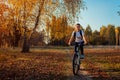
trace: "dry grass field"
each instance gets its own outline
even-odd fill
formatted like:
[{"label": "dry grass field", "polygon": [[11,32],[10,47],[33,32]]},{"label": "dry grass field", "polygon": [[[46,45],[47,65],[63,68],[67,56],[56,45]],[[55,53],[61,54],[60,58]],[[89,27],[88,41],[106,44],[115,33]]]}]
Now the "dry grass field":
[{"label": "dry grass field", "polygon": [[70,48],[66,47],[62,48],[63,47],[58,48],[54,48],[32,48],[30,53],[20,53],[20,49],[0,49],[0,80],[81,80],[79,79],[86,80],[120,80],[120,52],[119,48],[85,48],[85,58],[86,59],[82,60],[82,67],[80,73],[77,77],[72,75],[72,59],[73,51],[72,47]]}]

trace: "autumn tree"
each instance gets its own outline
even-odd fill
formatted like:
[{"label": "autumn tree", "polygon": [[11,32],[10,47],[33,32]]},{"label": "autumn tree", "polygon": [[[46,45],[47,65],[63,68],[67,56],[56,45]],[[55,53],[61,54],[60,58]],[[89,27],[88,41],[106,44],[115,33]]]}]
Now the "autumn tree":
[{"label": "autumn tree", "polygon": [[[45,2],[44,7],[44,12],[43,12],[47,17],[48,15],[47,21],[49,17],[50,20],[52,20],[51,25],[50,25],[48,20],[47,24],[48,22],[47,26],[49,26],[48,30],[50,30],[46,33],[49,33],[47,34],[51,36],[49,37],[53,40],[50,41],[55,42],[56,40],[57,45],[59,40],[60,42],[58,43],[63,44],[65,39],[67,35],[66,34],[67,24],[68,20],[70,21],[74,21],[74,18],[79,15],[76,14],[80,13],[81,9],[84,8],[83,4],[83,0],[68,0],[70,1],[66,0],[58,0],[54,1],[56,0],[51,0],[50,3]],[[65,15],[61,17],[60,16],[62,15]],[[59,16],[59,19],[56,18],[58,18]],[[51,26],[51,30],[50,28]],[[54,15],[56,16],[53,16]],[[68,17],[70,18],[67,18]]]},{"label": "autumn tree", "polygon": [[115,29],[116,37],[116,45],[120,45],[120,27],[116,27]]},{"label": "autumn tree", "polygon": [[46,22],[46,28],[47,32],[51,32],[47,35],[51,35],[49,36],[50,40],[50,44],[55,45],[65,45],[66,43],[65,44],[66,36],[67,38],[70,33],[71,32],[73,32],[69,29],[71,28],[68,26],[67,18],[64,16],[59,17],[57,18],[56,16],[52,16],[52,18],[51,22],[49,21]]},{"label": "autumn tree", "polygon": [[88,44],[91,40],[92,34],[92,30],[90,26],[91,25],[88,25],[85,30],[86,40],[87,38]]},{"label": "autumn tree", "polygon": [[108,43],[108,41],[106,40],[108,40],[106,36],[107,27],[106,26],[102,26],[100,29],[100,32],[101,42],[103,45],[107,45]]},{"label": "autumn tree", "polygon": [[[45,17],[45,16],[51,18],[51,15],[56,15],[61,16],[59,15],[69,13],[66,15],[73,18],[69,18],[74,21],[73,19],[77,16],[78,13],[80,13],[80,9],[81,11],[83,1],[81,0],[55,0],[57,1],[53,0],[19,0],[21,1],[15,0],[8,0],[8,2],[11,6],[11,7],[13,10],[14,16],[15,14],[14,18],[15,18],[17,22],[18,20],[22,21],[22,24],[21,25],[24,29],[24,42],[22,52],[27,52],[29,51],[30,43],[31,38],[34,33],[39,25],[44,24],[46,18]],[[28,30],[29,32],[29,27],[33,27],[32,28],[30,32],[29,37],[26,36],[27,32]],[[65,12],[62,11],[64,10]]]},{"label": "autumn tree", "polygon": [[[120,43],[120,27],[118,27],[115,29],[116,35],[116,45],[119,45]],[[119,17],[120,15],[120,10],[116,12],[118,13]],[[119,7],[120,7],[120,6],[119,5]]]},{"label": "autumn tree", "polygon": [[101,45],[101,43],[100,32],[96,30],[92,33],[91,44],[94,45]]},{"label": "autumn tree", "polygon": [[31,46],[41,46],[45,45],[45,39],[44,41],[45,35],[45,31],[43,29],[41,32],[35,31],[32,37],[31,38]]},{"label": "autumn tree", "polygon": [[[6,28],[6,30],[5,30],[8,34],[6,38],[8,46],[14,46],[18,47],[19,41],[22,34],[22,30],[21,23],[22,23],[20,17],[18,20],[17,15],[20,13],[17,14],[15,10],[14,11],[12,6],[11,8],[12,5],[9,5],[7,1],[5,0],[3,1],[5,2],[3,2],[7,8],[7,10],[6,8],[3,14],[4,16],[3,17],[5,18],[0,18],[1,19],[5,19],[0,21],[2,22],[3,20],[3,23],[1,25],[4,27],[2,29]],[[4,9],[3,5],[1,9],[1,10]]]},{"label": "autumn tree", "polygon": [[[35,23],[31,20],[35,20],[33,18],[34,14],[33,16],[33,11],[32,11],[34,7],[35,9],[35,6],[36,0],[19,0],[21,1],[14,0],[10,1],[12,0],[8,0],[8,2],[11,6],[12,4],[11,9],[14,10],[10,12],[12,13],[11,16],[13,16],[13,24],[14,28],[17,27],[21,27],[25,30],[23,31],[24,37],[23,51],[22,49],[23,53],[25,49],[25,51],[29,50],[29,46],[28,41],[29,41],[29,37],[27,37],[27,32],[30,32],[29,29],[31,26],[29,26],[33,24],[31,23]],[[15,26],[14,23],[14,22],[17,22]],[[21,26],[18,26],[19,25]]]},{"label": "autumn tree", "polygon": [[9,42],[10,44],[9,36],[9,32],[10,28],[8,28],[9,21],[8,23],[9,20],[8,17],[8,12],[10,11],[10,7],[9,9],[8,5],[6,5],[4,0],[0,0],[0,46],[2,46],[6,47],[10,46]]},{"label": "autumn tree", "polygon": [[109,45],[115,45],[116,41],[115,36],[115,27],[116,26],[112,25],[109,24],[107,28],[106,35],[107,40]]}]

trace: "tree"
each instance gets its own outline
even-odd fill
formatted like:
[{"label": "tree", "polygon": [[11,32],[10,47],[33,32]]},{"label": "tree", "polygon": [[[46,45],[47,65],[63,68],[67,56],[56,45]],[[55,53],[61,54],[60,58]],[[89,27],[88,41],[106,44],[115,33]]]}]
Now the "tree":
[{"label": "tree", "polygon": [[[118,27],[115,29],[116,35],[116,45],[119,45],[120,43],[120,27]],[[120,10],[116,12],[118,13],[119,17],[120,15]],[[119,7],[120,7],[120,6],[119,5]]]},{"label": "tree", "polygon": [[[58,44],[61,44],[62,45],[62,42],[64,42],[63,40],[65,39],[65,36],[66,36],[66,30],[67,30],[67,18],[63,16],[56,18],[56,16],[52,16],[52,19],[51,22],[48,21],[46,22],[46,30],[47,30],[47,32],[50,32],[49,35],[51,36],[49,38],[50,38],[50,42],[51,42],[50,44],[54,44],[55,45],[55,44],[58,45]],[[57,43],[57,44],[56,43]]]},{"label": "tree", "polygon": [[[11,11],[10,12],[12,17],[13,15],[13,26],[18,27],[22,27],[24,30],[24,41],[23,48],[26,50],[28,50],[29,46],[28,48],[28,41],[27,32],[29,29],[28,25],[29,27],[31,24],[32,23],[33,23],[32,19],[33,21],[32,17],[33,19],[33,11],[32,11],[34,7],[35,9],[35,6],[36,0],[18,0],[20,1],[16,0],[8,0],[8,2],[11,6],[9,7],[13,10]],[[14,23],[14,22],[17,22],[15,26]],[[21,26],[18,26],[19,25]],[[24,53],[24,50],[23,51]]]},{"label": "tree", "polygon": [[36,31],[35,32],[31,38],[31,46],[41,46],[45,45],[44,38],[45,35],[44,30],[40,32]]},{"label": "tree", "polygon": [[91,44],[94,45],[101,45],[102,44],[101,40],[102,42],[102,37],[100,36],[100,32],[96,30],[92,33],[92,35]]},{"label": "tree", "polygon": [[92,34],[92,30],[90,26],[91,25],[88,25],[85,30],[86,40],[87,38],[88,44],[91,40]]},{"label": "tree", "polygon": [[[67,1],[69,0],[63,0],[61,1],[57,0],[59,1],[54,1],[52,0],[50,4],[47,4],[52,6],[53,7],[48,7],[51,9],[48,9],[47,5],[46,7],[45,5],[45,12],[43,13],[47,14],[48,17],[49,15],[49,20],[53,20],[52,21],[50,25],[49,22],[50,21],[46,22],[49,24],[46,25],[50,27],[47,28],[49,33],[48,32],[48,37],[50,34],[51,42],[59,44],[63,44],[64,41],[63,40],[65,39],[66,35],[66,30],[65,32],[68,23],[67,23],[68,21],[66,20],[68,20],[66,16],[73,17],[77,16],[76,13],[79,13],[82,7],[83,7],[82,4],[83,6],[82,2],[83,4],[82,0],[77,0],[73,1],[75,0],[71,0]],[[69,18],[69,20],[73,20],[75,18]],[[62,15],[65,15],[61,17],[60,17],[62,13]],[[46,19],[48,20],[48,18]],[[54,15],[56,16],[53,16]]]},{"label": "tree", "polygon": [[[82,0],[68,0],[70,1],[66,0],[18,0],[20,1],[16,0],[8,0],[8,1],[10,4],[12,8],[14,12],[13,12],[15,16],[16,21],[17,20],[19,19],[24,22],[21,24],[24,29],[24,42],[22,52],[29,52],[31,38],[34,33],[40,24],[42,24],[42,21],[44,25],[45,20],[45,16],[50,18],[51,18],[51,15],[64,14],[69,12],[69,14],[67,14],[67,16],[72,15],[74,18],[70,19],[73,20],[76,17],[74,16],[78,16],[75,14],[79,13],[83,2]],[[29,32],[31,32],[29,37],[26,36],[27,32],[28,31],[30,26],[32,27],[31,31]],[[60,11],[61,10],[65,10],[65,12]],[[43,16],[44,16],[43,18],[42,16]],[[58,12],[59,11],[59,14]],[[32,23],[34,24],[31,24]]]},{"label": "tree", "polygon": [[116,27],[118,28],[115,28],[116,38],[116,45],[120,45],[120,27]]},{"label": "tree", "polygon": [[4,0],[0,0],[0,46],[8,47],[10,45],[9,42],[9,32],[10,28],[8,28],[8,27],[9,21],[8,23],[9,19],[7,18],[8,16],[8,12],[10,11],[10,7],[9,9],[8,5],[6,5]]},{"label": "tree", "polygon": [[106,36],[106,32],[107,30],[106,26],[102,26],[100,29],[100,36],[105,37]]},{"label": "tree", "polygon": [[116,26],[112,25],[109,24],[107,28],[106,35],[107,40],[109,45],[115,45],[116,41],[115,36],[115,27]]},{"label": "tree", "polygon": [[102,26],[100,29],[100,31],[101,43],[104,45],[108,44],[108,40],[107,42],[108,39],[106,37],[106,33],[107,29],[106,26]]},{"label": "tree", "polygon": [[92,31],[92,35],[90,40],[90,44],[93,45],[106,45],[107,43],[104,37],[100,36],[100,32],[96,30],[93,32]]}]

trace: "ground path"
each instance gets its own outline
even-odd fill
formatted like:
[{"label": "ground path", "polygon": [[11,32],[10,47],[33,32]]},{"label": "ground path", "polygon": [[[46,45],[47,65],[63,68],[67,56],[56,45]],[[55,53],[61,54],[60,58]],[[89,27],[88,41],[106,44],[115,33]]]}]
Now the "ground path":
[{"label": "ground path", "polygon": [[[82,64],[81,67],[81,68],[78,74],[79,75],[74,76],[72,72],[72,66],[70,62],[68,69],[69,68],[67,76],[69,76],[68,79],[69,80],[93,80],[89,77],[91,76],[88,72],[88,70],[87,72],[83,66]],[[66,52],[68,56],[67,57],[69,58],[66,58],[70,60],[71,63],[72,59],[72,55],[69,53],[71,53],[69,49],[66,49]]]}]

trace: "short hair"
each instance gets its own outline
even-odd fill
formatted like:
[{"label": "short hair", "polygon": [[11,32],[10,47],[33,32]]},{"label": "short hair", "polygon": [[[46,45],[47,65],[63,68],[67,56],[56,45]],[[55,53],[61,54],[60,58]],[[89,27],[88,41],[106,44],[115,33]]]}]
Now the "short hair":
[{"label": "short hair", "polygon": [[75,25],[82,26],[80,25],[82,24],[78,23]]}]

